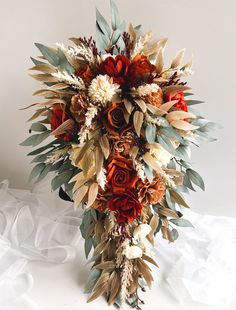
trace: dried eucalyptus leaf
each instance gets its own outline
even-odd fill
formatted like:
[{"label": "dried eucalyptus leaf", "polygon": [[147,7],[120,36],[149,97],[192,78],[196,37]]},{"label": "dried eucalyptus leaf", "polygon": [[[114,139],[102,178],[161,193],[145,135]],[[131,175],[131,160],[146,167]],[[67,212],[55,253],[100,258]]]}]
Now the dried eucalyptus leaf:
[{"label": "dried eucalyptus leaf", "polygon": [[57,50],[39,43],[35,43],[35,45],[40,51],[47,61],[52,65],[56,67],[59,65],[59,58],[57,54]]},{"label": "dried eucalyptus leaf", "polygon": [[185,219],[180,218],[178,219],[170,219],[169,221],[177,226],[184,227],[194,227],[189,221]]},{"label": "dried eucalyptus leaf", "polygon": [[40,174],[44,169],[46,165],[44,163],[40,163],[38,164],[33,168],[29,177],[28,182],[30,182],[39,175],[40,175]]},{"label": "dried eucalyptus leaf", "polygon": [[191,181],[196,185],[202,189],[204,192],[205,188],[205,185],[203,180],[199,173],[198,173],[192,169],[188,169],[187,168],[186,173]]},{"label": "dried eucalyptus leaf", "polygon": [[38,122],[37,123],[33,123],[30,128],[31,131],[39,132],[43,132],[47,130],[47,127],[42,124]]},{"label": "dried eucalyptus leaf", "polygon": [[93,244],[93,240],[90,236],[89,238],[85,239],[84,247],[86,258],[87,260],[89,255],[89,254],[91,251]]},{"label": "dried eucalyptus leaf", "polygon": [[156,130],[157,130],[155,125],[153,124],[148,124],[145,129],[145,135],[148,143],[152,144],[155,143],[156,139]]},{"label": "dried eucalyptus leaf", "polygon": [[91,293],[95,285],[101,274],[101,270],[96,269],[92,269],[89,276],[85,287],[85,291],[83,291],[87,294]]}]

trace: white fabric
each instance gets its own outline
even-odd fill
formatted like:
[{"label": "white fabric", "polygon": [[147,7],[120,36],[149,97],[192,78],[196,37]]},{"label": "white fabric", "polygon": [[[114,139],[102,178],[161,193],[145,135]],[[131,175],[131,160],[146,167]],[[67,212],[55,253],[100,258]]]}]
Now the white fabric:
[{"label": "white fabric", "polygon": [[186,210],[184,215],[194,226],[194,228],[178,228],[179,234],[179,238],[175,242],[170,244],[159,236],[156,241],[155,251],[160,265],[160,268],[164,270],[162,279],[167,281],[170,287],[171,291],[180,302],[192,301],[216,307],[220,307],[224,309],[231,305],[236,295],[236,219],[224,217],[206,215],[202,215]]},{"label": "white fabric", "polygon": [[[75,256],[76,248],[81,238],[79,228],[81,221],[81,210],[74,211],[71,204],[63,201],[49,191],[49,185],[45,183],[35,188],[33,192],[9,189],[8,182],[4,181],[0,185],[0,310],[44,310],[27,295],[33,285],[33,276],[27,272],[27,262],[32,261],[41,261],[53,263],[65,263],[72,260]],[[181,302],[192,301],[217,307],[225,308],[231,304],[236,290],[236,219],[202,215],[186,210],[185,215],[193,224],[195,228],[178,228],[180,236],[175,243],[170,244],[159,236],[157,238],[155,249],[162,276],[160,281],[166,281],[169,285],[171,294],[175,296]]]}]

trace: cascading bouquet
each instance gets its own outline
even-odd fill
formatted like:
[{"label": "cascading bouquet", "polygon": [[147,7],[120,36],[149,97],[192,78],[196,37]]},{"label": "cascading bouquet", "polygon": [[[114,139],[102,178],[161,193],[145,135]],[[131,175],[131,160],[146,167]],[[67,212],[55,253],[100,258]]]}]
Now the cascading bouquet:
[{"label": "cascading bouquet", "polygon": [[184,49],[178,52],[168,68],[164,66],[163,53],[167,40],[152,41],[152,32],[140,36],[140,26],[134,27],[130,24],[126,32],[125,22],[121,22],[115,3],[111,0],[111,27],[97,9],[96,18],[97,42],[90,38],[71,38],[72,44],[68,47],[58,43],[56,48],[47,47],[41,44],[35,44],[41,53],[40,60],[32,59],[35,65],[31,70],[42,72],[31,76],[44,83],[44,88],[33,94],[44,97],[47,101],[31,104],[38,109],[28,121],[34,121],[29,132],[36,132],[21,144],[34,147],[50,137],[49,143],[34,150],[27,155],[35,156],[32,162],[36,164],[30,176],[30,180],[41,181],[50,171],[55,173],[52,183],[52,190],[60,189],[59,193],[62,198],[73,201],[75,207],[81,206],[84,210],[81,228],[82,235],[85,240],[85,252],[87,257],[93,247],[93,267],[86,286],[86,292],[91,294],[89,302],[104,294],[109,304],[121,304],[126,302],[133,307],[139,309],[140,300],[138,296],[139,289],[144,290],[146,285],[150,287],[153,280],[149,264],[157,265],[153,256],[154,235],[160,231],[164,238],[172,242],[178,238],[177,226],[191,226],[190,222],[183,218],[182,208],[189,208],[181,193],[194,189],[195,184],[204,190],[204,183],[199,174],[192,169],[190,162],[190,145],[198,145],[199,141],[214,141],[207,132],[214,127],[213,123],[193,113],[191,106],[202,102],[190,99],[189,88],[183,79],[192,73],[192,59],[186,65],[181,65],[184,54]]}]

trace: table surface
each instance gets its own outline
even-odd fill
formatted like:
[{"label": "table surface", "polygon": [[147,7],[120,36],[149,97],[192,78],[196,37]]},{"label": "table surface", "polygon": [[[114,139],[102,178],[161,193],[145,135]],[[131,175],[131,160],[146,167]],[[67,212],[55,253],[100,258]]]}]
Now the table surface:
[{"label": "table surface", "polygon": [[[34,278],[35,282],[32,290],[29,295],[45,310],[77,310],[82,308],[87,310],[92,309],[101,310],[108,309],[105,299],[101,297],[91,303],[86,303],[87,295],[83,293],[84,286],[89,273],[90,265],[86,264],[86,263],[82,246],[80,251],[79,251],[75,260],[66,264],[49,264],[38,262],[31,262],[28,267]],[[147,309],[184,310],[212,310],[213,308],[201,304],[193,303],[188,303],[180,304],[172,295],[166,283],[158,281],[160,270],[154,270],[155,283],[154,283],[151,291],[147,291],[142,297],[145,301],[145,305],[141,306],[143,310]],[[109,309],[117,309],[110,305]]]}]

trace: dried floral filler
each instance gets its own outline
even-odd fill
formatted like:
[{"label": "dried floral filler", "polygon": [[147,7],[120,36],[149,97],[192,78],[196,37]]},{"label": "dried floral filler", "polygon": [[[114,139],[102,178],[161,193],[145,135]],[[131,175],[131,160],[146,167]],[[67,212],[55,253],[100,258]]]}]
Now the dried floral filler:
[{"label": "dried floral filler", "polygon": [[120,305],[127,303],[134,308],[140,309],[139,291],[151,286],[153,280],[150,264],[157,266],[153,253],[154,237],[160,231],[164,238],[171,242],[178,238],[177,226],[191,226],[190,222],[183,218],[182,210],[189,207],[181,194],[195,191],[194,185],[204,190],[204,183],[201,177],[192,167],[190,161],[190,147],[202,141],[213,141],[208,132],[214,128],[214,124],[193,112],[192,106],[202,102],[193,99],[185,78],[192,73],[192,60],[182,65],[185,49],[179,50],[169,66],[165,66],[163,56],[167,38],[154,42],[151,31],[142,36],[140,26],[134,27],[131,23],[126,30],[125,22],[121,21],[115,3],[111,0],[111,27],[97,9],[96,14],[96,42],[91,38],[71,38],[71,45],[67,47],[60,43],[53,48],[37,43],[36,46],[42,54],[37,60],[32,58],[34,64],[32,77],[43,83],[43,88],[35,92],[34,96],[44,97],[45,101],[35,103],[30,106],[37,109],[28,122],[33,122],[30,128],[30,136],[21,145],[36,147],[50,137],[47,143],[29,153],[35,165],[30,176],[30,180],[40,181],[50,172],[54,173],[51,184],[53,190],[59,190],[60,197],[74,202],[74,207],[83,209],[81,232],[85,242],[84,249],[87,258],[93,248],[93,254],[90,260],[93,264],[86,287],[86,293],[90,294],[88,301],[92,301],[101,295],[106,297],[108,304]]}]

